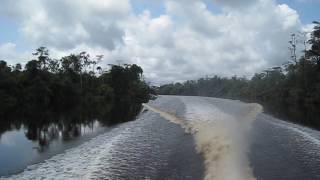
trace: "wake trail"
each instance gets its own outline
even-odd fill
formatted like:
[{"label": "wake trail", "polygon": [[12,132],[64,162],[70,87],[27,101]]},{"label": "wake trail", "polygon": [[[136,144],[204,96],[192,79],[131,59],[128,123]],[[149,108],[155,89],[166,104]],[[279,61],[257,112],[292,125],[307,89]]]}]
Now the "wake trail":
[{"label": "wake trail", "polygon": [[157,113],[164,118],[172,122],[180,125],[188,133],[193,135],[196,145],[196,151],[204,156],[205,174],[204,180],[240,180],[255,179],[251,170],[247,156],[248,150],[248,145],[247,136],[252,123],[260,112],[262,112],[262,106],[255,104],[235,103],[227,100],[222,103],[227,103],[228,107],[232,106],[232,108],[237,110],[235,114],[230,115],[218,108],[215,104],[216,102],[211,102],[207,99],[196,97],[179,97],[186,106],[186,111],[183,118],[178,117],[174,114],[154,107],[144,103],[144,107],[152,111]]}]

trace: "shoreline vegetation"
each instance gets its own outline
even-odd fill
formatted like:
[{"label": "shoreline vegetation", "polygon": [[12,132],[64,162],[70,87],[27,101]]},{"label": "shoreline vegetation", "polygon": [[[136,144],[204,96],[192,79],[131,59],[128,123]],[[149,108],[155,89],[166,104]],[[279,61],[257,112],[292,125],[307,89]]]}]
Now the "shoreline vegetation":
[{"label": "shoreline vegetation", "polygon": [[[102,124],[109,125],[129,121],[134,119],[141,109],[142,103],[149,102],[151,90],[149,86],[143,79],[143,71],[141,67],[135,64],[130,64],[118,65],[110,64],[109,70],[104,70],[98,65],[103,56],[98,56],[91,58],[89,54],[85,52],[78,54],[73,54],[58,59],[54,59],[49,56],[49,50],[45,47],[39,47],[34,54],[35,58],[26,63],[24,69],[20,63],[13,66],[8,65],[6,61],[0,59],[0,137],[6,130],[25,128],[28,139],[42,141],[41,138],[51,136],[53,127],[60,129],[66,129],[67,134],[69,129],[76,129],[80,127],[80,124],[89,124],[98,119]],[[53,132],[58,132],[57,129]]]},{"label": "shoreline vegetation", "polygon": [[[180,95],[205,96],[221,98],[236,99],[248,102],[257,102],[264,106],[265,111],[277,117],[315,128],[320,130],[320,22],[314,22],[314,27],[309,40],[298,41],[296,33],[291,35],[292,39],[289,43],[289,47],[291,54],[291,61],[283,66],[271,68],[260,73],[256,73],[251,79],[243,78],[235,76],[231,78],[220,77],[218,76],[203,78],[196,80],[191,80],[180,83],[174,83],[162,85],[157,88],[157,93],[164,95]],[[303,55],[298,59],[296,53],[300,41],[304,48]]]}]

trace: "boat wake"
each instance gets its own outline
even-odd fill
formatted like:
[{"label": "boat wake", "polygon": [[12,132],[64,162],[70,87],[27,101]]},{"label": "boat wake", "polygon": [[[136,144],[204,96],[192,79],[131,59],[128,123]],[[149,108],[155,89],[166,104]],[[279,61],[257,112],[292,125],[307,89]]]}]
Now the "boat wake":
[{"label": "boat wake", "polygon": [[[174,123],[180,124],[187,132],[192,134],[195,140],[197,152],[202,154],[204,158],[205,172],[205,179],[208,180],[216,179],[220,180],[236,180],[255,179],[251,170],[247,156],[248,146],[247,136],[251,126],[257,115],[262,111],[262,107],[258,104],[248,104],[226,100],[218,100],[224,102],[217,102],[217,100],[212,98],[186,97],[180,97],[186,108],[184,117],[178,117],[173,113],[144,104],[146,108],[159,114],[164,118]],[[219,104],[224,104],[232,110],[230,114],[223,110],[219,109]]]},{"label": "boat wake", "polygon": [[67,150],[63,153],[57,155],[40,163],[28,166],[23,172],[7,177],[0,177],[0,179],[131,179],[155,179],[160,176],[165,179],[192,179],[192,177],[200,177],[196,173],[202,172],[201,158],[191,157],[195,154],[189,136],[183,136],[183,132],[179,126],[172,126],[163,118],[179,125],[194,137],[197,151],[204,157],[205,174],[204,179],[216,179],[231,180],[254,179],[247,157],[247,134],[256,116],[263,109],[257,104],[247,104],[239,102],[197,97],[160,97],[159,99],[143,106],[156,113],[142,112],[136,120],[116,126],[79,146]]}]

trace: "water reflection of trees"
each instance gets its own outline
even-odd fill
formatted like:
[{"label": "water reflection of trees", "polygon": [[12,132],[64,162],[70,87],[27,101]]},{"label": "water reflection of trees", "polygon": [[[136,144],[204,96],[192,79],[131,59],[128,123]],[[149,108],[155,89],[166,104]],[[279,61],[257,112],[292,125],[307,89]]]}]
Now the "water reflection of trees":
[{"label": "water reflection of trees", "polygon": [[39,152],[44,152],[53,141],[67,141],[72,140],[89,132],[94,132],[98,127],[105,126],[110,126],[116,123],[133,120],[140,110],[142,105],[128,105],[123,104],[119,105],[113,105],[104,109],[97,109],[93,110],[89,108],[78,108],[62,112],[49,111],[45,112],[39,112],[28,114],[24,114],[14,115],[0,121],[0,137],[4,132],[23,128],[27,139],[37,142],[38,146],[37,148]]}]

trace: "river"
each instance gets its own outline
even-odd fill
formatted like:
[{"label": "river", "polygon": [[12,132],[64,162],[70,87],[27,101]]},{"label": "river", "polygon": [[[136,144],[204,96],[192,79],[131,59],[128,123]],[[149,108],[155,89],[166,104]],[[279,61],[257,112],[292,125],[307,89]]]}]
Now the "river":
[{"label": "river", "polygon": [[[28,164],[23,170],[8,176],[4,176],[0,179],[235,179],[239,180],[244,179],[320,179],[320,135],[319,131],[282,121],[263,113],[260,104],[247,104],[237,101],[204,97],[193,97],[162,96],[147,104],[144,109],[135,120],[105,129],[74,145],[66,147],[59,152],[38,162]],[[2,135],[0,146],[11,142],[4,140]],[[6,167],[5,163],[0,163],[0,169]]]}]

